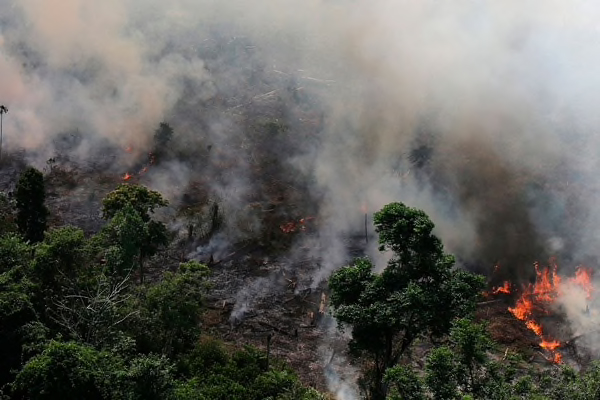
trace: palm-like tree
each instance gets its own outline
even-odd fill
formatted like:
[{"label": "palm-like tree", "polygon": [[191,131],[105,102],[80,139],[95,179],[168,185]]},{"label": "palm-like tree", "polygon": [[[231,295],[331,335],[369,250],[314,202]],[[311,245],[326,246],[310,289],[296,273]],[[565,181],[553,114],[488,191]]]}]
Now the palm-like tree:
[{"label": "palm-like tree", "polygon": [[7,113],[8,113],[8,109],[6,106],[2,105],[0,105],[0,159],[1,161],[2,151],[2,140],[3,136],[2,129],[2,123],[3,115]]}]

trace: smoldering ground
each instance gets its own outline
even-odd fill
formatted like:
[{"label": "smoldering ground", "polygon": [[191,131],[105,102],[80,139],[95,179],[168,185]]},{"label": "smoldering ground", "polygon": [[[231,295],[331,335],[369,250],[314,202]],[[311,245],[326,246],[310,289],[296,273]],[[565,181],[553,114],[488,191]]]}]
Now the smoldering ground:
[{"label": "smoldering ground", "polygon": [[[277,181],[296,180],[299,198],[308,199],[319,218],[322,269],[317,276],[324,278],[347,257],[342,239],[362,228],[362,205],[371,213],[389,201],[403,201],[429,212],[444,243],[468,268],[489,272],[496,264],[507,278],[528,280],[532,262],[555,254],[565,266],[583,262],[595,268],[599,215],[596,207],[599,185],[597,171],[599,77],[593,69],[600,57],[598,21],[600,6],[581,0],[478,1],[344,1],[338,0],[282,1],[138,0],[91,2],[80,0],[1,0],[0,5],[0,97],[10,110],[4,119],[5,143],[9,149],[26,148],[33,164],[41,165],[56,153],[55,140],[66,132],[79,131],[83,141],[71,149],[68,157],[85,162],[107,155],[103,148],[113,148],[116,162],[104,163],[119,174],[136,164],[128,153],[116,151],[130,145],[142,158],[151,146],[154,129],[163,119],[171,122],[178,135],[178,151],[196,161],[174,160],[153,172],[148,182],[177,202],[192,181],[207,187],[209,197],[220,197],[228,210],[246,210],[250,202],[263,201],[268,171],[252,167],[256,157],[268,157],[277,170]],[[268,123],[247,129],[252,114],[286,122],[287,135],[265,135]],[[243,219],[249,235],[259,229],[261,219],[232,212],[224,215]]]}]

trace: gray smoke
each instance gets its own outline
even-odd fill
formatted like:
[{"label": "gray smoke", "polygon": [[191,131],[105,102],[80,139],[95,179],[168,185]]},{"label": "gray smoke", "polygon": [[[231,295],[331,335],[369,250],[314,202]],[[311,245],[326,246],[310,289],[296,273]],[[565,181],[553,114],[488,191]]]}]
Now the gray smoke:
[{"label": "gray smoke", "polygon": [[[164,165],[148,181],[177,202],[181,193],[194,185],[211,188],[204,197],[221,199],[230,219],[240,218],[248,234],[259,231],[264,210],[250,205],[267,203],[266,188],[298,178],[296,199],[310,198],[319,221],[319,255],[323,260],[318,279],[325,278],[347,258],[344,238],[362,230],[362,205],[371,213],[390,201],[402,201],[425,210],[431,216],[444,243],[469,268],[487,272],[496,264],[504,277],[528,280],[532,262],[556,254],[564,265],[596,265],[600,217],[596,207],[600,190],[597,172],[600,80],[594,68],[600,59],[598,20],[600,5],[581,0],[434,1],[288,0],[227,1],[195,0],[106,0],[98,3],[81,0],[0,0],[0,101],[11,109],[4,119],[5,142],[10,149],[26,148],[33,164],[41,165],[57,151],[56,140],[77,131],[83,140],[72,149],[70,157],[90,163],[108,153],[103,150],[133,147],[133,156],[124,152],[114,162],[104,160],[115,173],[125,173],[151,146],[153,131],[160,121],[170,120],[183,142],[176,150],[183,156],[193,155],[195,160]],[[254,112],[272,120],[287,120],[290,129],[283,140],[274,134],[256,139],[266,125],[248,129],[248,116]],[[255,159],[271,159],[276,172],[253,169]],[[320,116],[314,132],[309,127],[317,109]]]}]

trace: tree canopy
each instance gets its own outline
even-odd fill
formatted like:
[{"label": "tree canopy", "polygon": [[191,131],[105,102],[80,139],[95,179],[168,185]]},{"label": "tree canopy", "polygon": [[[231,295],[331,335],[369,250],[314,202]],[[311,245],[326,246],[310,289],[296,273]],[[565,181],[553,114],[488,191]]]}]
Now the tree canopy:
[{"label": "tree canopy", "polygon": [[141,217],[144,222],[150,221],[150,215],[157,208],[168,206],[168,201],[158,192],[141,185],[132,185],[124,183],[120,185],[103,199],[102,204],[102,212],[105,219],[113,218],[116,214],[127,206],[131,206]]},{"label": "tree canopy", "polygon": [[352,327],[351,349],[357,354],[368,354],[373,363],[370,391],[373,399],[384,399],[387,393],[387,386],[383,380],[386,370],[395,366],[405,352],[417,338],[427,335],[439,336],[447,333],[454,319],[472,311],[483,286],[482,278],[454,268],[454,258],[444,252],[442,243],[433,233],[434,225],[424,212],[399,203],[393,203],[384,207],[374,218],[381,250],[391,250],[394,254],[382,274],[373,273],[373,264],[367,258],[359,259],[353,264],[334,273],[329,282],[331,301],[337,320]]},{"label": "tree canopy", "polygon": [[154,255],[160,247],[168,244],[169,238],[167,229],[164,223],[151,219],[151,214],[156,208],[168,206],[168,202],[159,192],[151,190],[144,186],[138,185],[121,184],[118,188],[107,195],[102,202],[102,211],[105,219],[111,219],[110,223],[103,229],[104,238],[109,246],[108,256],[111,260],[114,267],[121,272],[128,270],[133,259],[137,257],[140,275],[140,281],[143,282],[144,278],[143,264],[146,259]]},{"label": "tree canopy", "polygon": [[197,399],[224,399],[259,400],[267,398],[286,400],[325,400],[320,393],[301,384],[297,376],[277,360],[266,365],[264,353],[253,348],[231,348],[203,335],[202,318],[205,308],[204,298],[210,289],[208,267],[196,261],[182,262],[177,269],[160,271],[145,285],[133,285],[133,269],[138,261],[153,254],[146,246],[152,245],[157,252],[167,234],[164,224],[151,218],[154,209],[168,204],[160,194],[140,186],[125,185],[106,196],[103,206],[108,222],[99,233],[87,238],[81,229],[68,226],[48,229],[38,242],[27,241],[9,229],[0,235],[0,397],[8,399],[163,399],[174,400]]}]

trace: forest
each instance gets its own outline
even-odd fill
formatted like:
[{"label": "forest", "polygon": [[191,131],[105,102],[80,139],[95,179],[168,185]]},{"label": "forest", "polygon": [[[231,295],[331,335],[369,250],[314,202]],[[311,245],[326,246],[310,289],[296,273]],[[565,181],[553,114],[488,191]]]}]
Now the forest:
[{"label": "forest", "polygon": [[0,0],[0,399],[251,399],[590,400],[600,398],[600,299],[598,292],[600,201],[600,118],[594,105],[600,103],[600,81],[593,67],[600,59],[600,6],[588,1],[399,0],[170,0]]},{"label": "forest", "polygon": [[[44,174],[31,166],[21,173],[14,193],[2,195],[0,253],[1,260],[0,325],[2,396],[8,399],[325,399],[335,395],[310,388],[284,361],[269,356],[268,350],[228,342],[202,326],[206,297],[210,292],[210,267],[195,260],[182,261],[175,270],[154,271],[149,277],[143,266],[168,247],[173,237],[163,222],[154,218],[154,211],[169,204],[161,194],[142,185],[122,183],[103,198],[101,212],[106,224],[93,236],[74,226],[53,227],[49,223]],[[569,366],[529,364],[526,360],[528,349],[501,354],[500,345],[491,339],[486,320],[474,318],[487,283],[483,277],[455,267],[455,258],[445,252],[441,242],[432,232],[435,226],[423,211],[393,202],[375,214],[374,222],[381,250],[394,252],[383,272],[373,273],[374,265],[368,258],[360,258],[334,273],[329,280],[332,313],[341,324],[350,328],[349,355],[361,372],[357,380],[366,399],[596,399],[600,392],[600,364],[592,363],[579,372]]]}]

